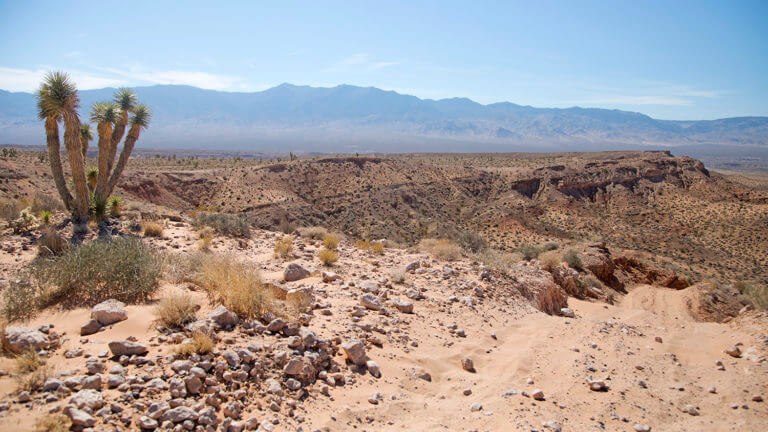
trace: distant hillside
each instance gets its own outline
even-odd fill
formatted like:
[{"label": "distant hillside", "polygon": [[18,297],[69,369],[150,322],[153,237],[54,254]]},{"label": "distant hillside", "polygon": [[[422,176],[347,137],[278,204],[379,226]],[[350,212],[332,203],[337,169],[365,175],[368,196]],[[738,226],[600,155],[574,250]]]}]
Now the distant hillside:
[{"label": "distant hillside", "polygon": [[[220,92],[185,86],[156,86],[135,88],[141,101],[150,105],[154,113],[152,126],[139,142],[141,147],[168,148],[198,148],[261,151],[290,150],[296,152],[520,151],[587,150],[685,146],[729,147],[763,152],[768,146],[768,117],[745,117],[703,121],[673,121],[657,120],[642,114],[626,111],[576,107],[564,109],[536,108],[506,102],[484,105],[465,98],[431,100],[370,87],[343,85],[331,88],[320,88],[283,84],[261,92],[243,93]],[[0,144],[40,144],[44,142],[42,125],[36,118],[34,94],[13,93],[0,90]],[[80,91],[84,114],[96,101],[110,99],[114,88]]]}]

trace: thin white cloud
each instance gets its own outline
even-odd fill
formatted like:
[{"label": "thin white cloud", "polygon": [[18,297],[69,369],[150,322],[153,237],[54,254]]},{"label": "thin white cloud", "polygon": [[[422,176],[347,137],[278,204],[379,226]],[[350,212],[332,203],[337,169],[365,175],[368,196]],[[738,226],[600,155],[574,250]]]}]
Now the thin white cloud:
[{"label": "thin white cloud", "polygon": [[570,101],[568,103],[579,105],[653,105],[676,106],[692,106],[692,101],[683,98],[662,96],[625,96],[600,97],[583,99],[582,100]]},{"label": "thin white cloud", "polygon": [[[31,70],[14,68],[0,67],[0,89],[12,91],[21,91],[30,92],[36,90],[43,79],[48,70],[42,69]],[[128,85],[126,80],[117,78],[98,76],[77,70],[68,71],[73,81],[77,84],[79,89],[93,89],[114,86]]]},{"label": "thin white cloud", "polygon": [[103,71],[120,76],[132,82],[156,84],[188,85],[206,89],[217,90],[242,90],[252,88],[242,77],[231,75],[219,74],[197,71],[171,70],[150,71],[139,67],[133,67],[126,70],[116,69],[112,68]]},{"label": "thin white cloud", "polygon": [[372,71],[401,64],[397,61],[373,61],[368,53],[359,53],[344,58],[324,69],[323,72],[332,72],[336,73],[341,72],[348,72],[356,70],[368,70]]},{"label": "thin white cloud", "polygon": [[591,87],[583,89],[587,96],[567,102],[571,104],[582,105],[633,105],[637,106],[646,105],[669,106],[694,106],[697,99],[713,99],[718,98],[728,93],[728,91],[720,90],[696,89],[683,85],[660,82],[649,82],[644,85],[629,86],[625,88],[607,87]]}]

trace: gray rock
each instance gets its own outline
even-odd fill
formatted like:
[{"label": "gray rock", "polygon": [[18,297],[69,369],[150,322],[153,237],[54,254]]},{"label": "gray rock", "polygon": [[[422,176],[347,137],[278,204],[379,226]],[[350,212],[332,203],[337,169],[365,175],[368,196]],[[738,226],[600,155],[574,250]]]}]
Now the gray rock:
[{"label": "gray rock", "polygon": [[553,431],[554,432],[562,432],[562,424],[556,421],[546,421],[542,423],[542,426]]},{"label": "gray rock", "polygon": [[144,345],[126,340],[115,341],[109,342],[108,346],[114,357],[115,356],[120,356],[127,355],[125,356],[138,355],[144,355],[148,352],[148,348]]},{"label": "gray rock", "polygon": [[102,379],[100,375],[93,375],[85,378],[81,383],[82,389],[87,389],[100,390],[102,386]]},{"label": "gray rock", "polygon": [[588,383],[590,390],[595,391],[607,391],[608,388],[606,384],[603,380],[593,380]]},{"label": "gray rock", "polygon": [[368,293],[373,293],[375,294],[379,292],[379,284],[373,281],[368,280],[360,283],[359,284],[360,289],[365,292]]},{"label": "gray rock", "polygon": [[466,371],[473,372],[475,372],[475,370],[473,362],[471,358],[463,358],[461,361],[462,368]]},{"label": "gray rock", "polygon": [[73,426],[88,427],[93,427],[95,424],[95,419],[91,415],[84,411],[73,407],[70,407],[64,411],[67,416],[71,419]]},{"label": "gray rock", "polygon": [[60,380],[55,378],[50,378],[45,381],[45,382],[42,388],[42,391],[46,392],[55,391],[57,390],[64,385],[63,381]]},{"label": "gray rock", "polygon": [[637,424],[636,423],[633,427],[633,429],[637,432],[651,432],[651,427],[647,425]]},{"label": "gray rock", "polygon": [[70,399],[70,403],[74,405],[79,409],[81,409],[85,407],[93,410],[101,408],[104,404],[102,394],[98,391],[91,389],[83,389],[74,394]]},{"label": "gray rock", "polygon": [[369,372],[373,376],[377,378],[381,378],[381,373],[380,368],[377,363],[372,360],[368,360],[366,363],[366,367]]},{"label": "gray rock", "polygon": [[575,312],[570,308],[562,308],[561,307],[560,312],[563,317],[571,318],[575,318]]},{"label": "gray rock", "polygon": [[406,264],[405,271],[408,272],[413,271],[419,268],[420,267],[420,263],[418,260],[412,262],[407,265]]},{"label": "gray rock", "polygon": [[189,420],[195,421],[198,417],[198,414],[192,409],[188,407],[184,406],[179,406],[165,412],[160,418],[162,422],[169,421],[175,423],[180,423]]},{"label": "gray rock", "polygon": [[470,407],[470,411],[475,412],[481,411],[483,409],[482,405],[478,402],[474,402]]},{"label": "gray rock", "polygon": [[208,318],[218,326],[221,328],[229,328],[233,327],[238,324],[238,319],[237,315],[230,311],[224,306],[219,306],[213,311],[209,314]]},{"label": "gray rock", "polygon": [[153,419],[146,416],[141,416],[138,422],[138,426],[142,429],[147,430],[152,430],[157,429],[159,425],[157,421]]},{"label": "gray rock", "polygon": [[81,326],[80,331],[80,336],[85,336],[97,333],[103,326],[95,319],[91,319]]},{"label": "gray rock", "polygon": [[382,306],[381,300],[375,294],[367,293],[360,296],[360,304],[368,309],[375,310],[381,310]]},{"label": "gray rock", "polygon": [[359,366],[364,364],[366,360],[366,354],[364,344],[360,340],[356,339],[352,339],[342,344],[341,347],[347,359],[348,359],[353,363]]},{"label": "gray rock", "polygon": [[91,318],[99,322],[103,326],[113,324],[127,319],[127,314],[124,303],[114,299],[110,299],[94,306],[91,313]]},{"label": "gray rock", "polygon": [[53,344],[48,335],[35,328],[20,326],[9,326],[5,328],[5,340],[9,350],[15,353],[20,353],[31,350],[36,351],[47,348]]},{"label": "gray rock", "polygon": [[413,313],[414,306],[412,302],[402,299],[398,298],[394,298],[391,302],[400,312],[409,314]]},{"label": "gray rock", "polygon": [[125,379],[122,375],[118,374],[110,374],[107,378],[107,387],[111,389],[119,387],[121,384],[125,383]]},{"label": "gray rock", "polygon": [[184,378],[184,382],[188,393],[194,395],[200,394],[203,388],[203,383],[200,378],[196,376],[191,375]]},{"label": "gray rock", "polygon": [[163,401],[164,402],[155,402],[151,404],[147,410],[147,416],[152,419],[156,420],[162,417],[164,413],[171,409],[168,403]]},{"label": "gray rock", "polygon": [[311,274],[309,271],[301,266],[295,263],[291,263],[285,268],[284,273],[284,281],[289,282],[296,281],[307,277]]},{"label": "gray rock", "polygon": [[287,324],[286,321],[281,318],[274,318],[267,326],[267,330],[273,332],[278,332],[284,328],[285,328]]},{"label": "gray rock", "polygon": [[543,391],[539,389],[535,389],[531,394],[531,397],[535,400],[541,401],[545,399]]}]

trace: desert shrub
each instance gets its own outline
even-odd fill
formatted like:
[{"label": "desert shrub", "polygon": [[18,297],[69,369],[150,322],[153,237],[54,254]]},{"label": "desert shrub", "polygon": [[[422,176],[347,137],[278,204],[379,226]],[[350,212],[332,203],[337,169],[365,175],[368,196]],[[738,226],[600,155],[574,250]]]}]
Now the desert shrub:
[{"label": "desert shrub", "polygon": [[32,212],[30,206],[20,211],[18,218],[10,222],[9,224],[15,233],[21,233],[30,230],[33,226],[37,224],[37,219]]},{"label": "desert shrub", "polygon": [[225,236],[233,237],[250,238],[250,224],[243,217],[239,215],[219,213],[197,213],[193,220],[193,226],[199,229],[205,226],[213,228],[219,234]]},{"label": "desert shrub", "polygon": [[61,255],[69,249],[69,244],[66,239],[52,227],[48,226],[44,228],[44,229],[38,241],[38,254],[43,256],[56,255]]},{"label": "desert shrub", "polygon": [[395,269],[390,272],[390,279],[393,283],[398,284],[402,284],[405,282],[406,278],[406,274],[404,270],[400,269]]},{"label": "desert shrub", "polygon": [[559,286],[554,285],[547,288],[537,296],[537,305],[538,309],[548,314],[559,314],[560,309],[567,306],[567,297],[560,288]]},{"label": "desert shrub", "polygon": [[296,231],[296,225],[292,223],[286,219],[283,219],[278,226],[278,230],[281,232],[285,234],[290,234]]},{"label": "desert shrub", "polygon": [[111,239],[99,239],[69,250],[61,256],[49,258],[37,257],[30,267],[30,273],[43,289],[41,303],[42,307],[61,302],[72,305],[91,304],[111,298],[131,303],[145,300],[156,291],[162,267],[159,257],[139,239],[123,237],[118,237]]},{"label": "desert shrub", "polygon": [[339,258],[339,254],[335,251],[331,249],[324,248],[317,255],[320,260],[324,265],[329,266],[333,265]]},{"label": "desert shrub", "polygon": [[538,258],[539,254],[541,253],[541,249],[536,246],[532,245],[525,245],[519,250],[522,254],[524,260],[529,261]]},{"label": "desert shrub", "polygon": [[2,302],[0,306],[0,310],[4,319],[10,322],[31,319],[35,314],[38,307],[37,291],[33,285],[24,279],[11,280],[9,285],[2,293]]},{"label": "desert shrub", "polygon": [[91,220],[98,222],[104,220],[107,216],[108,207],[109,203],[107,198],[92,194],[90,202],[90,210]]},{"label": "desert shrub", "polygon": [[768,310],[768,288],[755,284],[741,281],[736,283],[735,283],[733,287],[748,299],[753,304],[756,309]]},{"label": "desert shrub", "polygon": [[151,237],[163,237],[163,224],[156,221],[146,221],[141,224],[144,236]]},{"label": "desert shrub", "polygon": [[322,240],[325,236],[329,234],[328,229],[321,227],[305,227],[299,228],[300,236],[316,240]]},{"label": "desert shrub", "polygon": [[487,267],[504,272],[506,271],[520,259],[511,254],[502,252],[495,249],[488,248],[479,253],[474,255],[473,258],[482,263]]},{"label": "desert shrub", "polygon": [[559,249],[560,246],[558,242],[557,242],[549,241],[551,242],[546,242],[541,245],[541,250],[545,252],[548,251],[552,251],[558,249]]},{"label": "desert shrub", "polygon": [[372,244],[373,243],[368,240],[359,240],[355,243],[357,248],[364,251],[369,251],[371,248]]},{"label": "desert shrub", "polygon": [[34,432],[66,432],[70,430],[71,420],[63,414],[46,414],[48,415],[41,416],[36,420]]},{"label": "desert shrub", "polygon": [[545,252],[541,253],[538,258],[540,263],[541,267],[550,272],[557,266],[562,262],[562,258],[558,252],[552,250]]},{"label": "desert shrub", "polygon": [[292,255],[293,245],[292,239],[287,236],[276,241],[274,248],[274,251],[277,256],[284,258],[286,258]]},{"label": "desert shrub", "polygon": [[168,253],[162,255],[162,271],[165,279],[174,284],[180,284],[186,282],[195,282],[194,275],[201,265],[204,260],[208,258],[204,253],[192,253],[182,253],[184,254]]},{"label": "desert shrub", "polygon": [[323,237],[323,241],[322,243],[323,245],[326,249],[335,250],[337,249],[340,239],[337,235],[332,233],[328,233]]},{"label": "desert shrub", "polygon": [[158,323],[169,328],[181,328],[186,324],[196,320],[196,313],[198,306],[194,301],[191,296],[184,294],[177,294],[161,299],[155,308],[154,312]]},{"label": "desert shrub", "polygon": [[202,355],[211,353],[215,347],[215,343],[207,334],[200,332],[194,332],[189,341],[182,343],[175,347],[174,352],[180,357],[187,358],[194,354]]},{"label": "desert shrub", "polygon": [[567,263],[571,268],[581,272],[583,268],[582,262],[579,256],[577,251],[573,249],[569,249],[564,252],[562,257],[563,261]]},{"label": "desert shrub", "polygon": [[19,391],[35,392],[41,390],[44,383],[51,375],[51,371],[44,358],[40,357],[35,351],[30,350],[18,355],[14,360],[14,364],[16,375],[16,379]]},{"label": "desert shrub", "polygon": [[436,258],[448,261],[453,261],[461,257],[461,249],[457,244],[447,239],[424,239],[418,244],[418,249],[432,254]]},{"label": "desert shrub", "polygon": [[206,290],[211,297],[216,301],[242,317],[257,317],[266,312],[276,312],[274,299],[264,286],[257,271],[250,266],[242,263],[229,256],[209,256],[202,264],[196,276],[196,283]]},{"label": "desert shrub", "polygon": [[487,248],[487,243],[485,239],[480,235],[472,231],[466,230],[461,230],[456,237],[456,241],[461,248],[466,251],[472,253],[477,253]]},{"label": "desert shrub", "polygon": [[30,207],[33,213],[38,215],[45,211],[52,212],[60,210],[64,210],[64,206],[58,199],[46,194],[39,193],[35,193],[32,198],[30,203]]},{"label": "desert shrub", "polygon": [[114,196],[109,198],[108,203],[109,208],[111,216],[116,217],[121,216],[122,211],[123,201],[120,197]]},{"label": "desert shrub", "polygon": [[47,210],[43,210],[40,214],[40,219],[44,225],[49,225],[51,221],[53,217],[53,213]]},{"label": "desert shrub", "polygon": [[370,249],[372,253],[380,255],[384,254],[385,249],[385,245],[383,241],[375,241],[377,242],[372,242]]},{"label": "desert shrub", "polygon": [[0,199],[0,217],[4,220],[9,222],[19,217],[19,214],[23,207],[22,204],[17,201],[8,199]]},{"label": "desert shrub", "polygon": [[210,227],[203,227],[198,233],[199,238],[200,242],[200,249],[205,251],[209,251],[214,236],[215,230]]}]

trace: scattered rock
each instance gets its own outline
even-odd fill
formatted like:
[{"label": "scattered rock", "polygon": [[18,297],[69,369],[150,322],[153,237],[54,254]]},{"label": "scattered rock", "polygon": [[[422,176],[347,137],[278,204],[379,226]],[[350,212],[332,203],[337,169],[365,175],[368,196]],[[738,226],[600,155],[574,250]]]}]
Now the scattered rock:
[{"label": "scattered rock", "polygon": [[127,319],[127,312],[124,303],[114,299],[110,299],[93,306],[91,313],[91,319],[98,321],[103,326],[110,325]]},{"label": "scattered rock", "polygon": [[535,400],[541,401],[545,400],[544,394],[542,390],[540,389],[536,389],[531,393],[531,397]]},{"label": "scattered rock", "polygon": [[231,328],[238,324],[238,318],[236,314],[230,311],[224,306],[219,306],[211,312],[207,317],[220,328]]},{"label": "scattered rock", "polygon": [[32,350],[37,351],[48,347],[53,343],[47,334],[41,332],[36,328],[20,326],[10,326],[5,328],[5,343],[9,350],[15,353],[21,353],[25,351]]},{"label": "scattered rock", "polygon": [[102,325],[96,319],[91,319],[80,327],[80,336],[85,336],[97,333],[101,329]]},{"label": "scattered rock", "polygon": [[740,358],[742,354],[741,349],[737,346],[733,346],[727,349],[726,348],[725,353],[735,358]]},{"label": "scattered rock", "polygon": [[108,344],[108,346],[114,357],[115,356],[120,356],[143,355],[148,352],[148,348],[144,345],[126,340],[121,340],[117,341],[113,341]]},{"label": "scattered rock", "polygon": [[564,317],[571,318],[575,318],[575,312],[570,308],[561,308],[560,310],[560,314]]},{"label": "scattered rock", "polygon": [[461,365],[464,370],[470,372],[475,372],[475,370],[473,362],[471,358],[463,358],[461,361]]},{"label": "scattered rock", "polygon": [[310,275],[309,271],[298,264],[292,263],[285,268],[284,273],[283,279],[287,282],[291,282],[306,278]]},{"label": "scattered rock", "polygon": [[371,293],[367,293],[360,296],[360,304],[368,309],[373,310],[377,310],[375,311],[381,310],[382,306],[381,300],[375,295]]},{"label": "scattered rock", "polygon": [[353,363],[359,366],[365,364],[366,358],[366,354],[364,345],[359,339],[353,339],[342,344],[341,347],[347,359],[348,359]]}]

